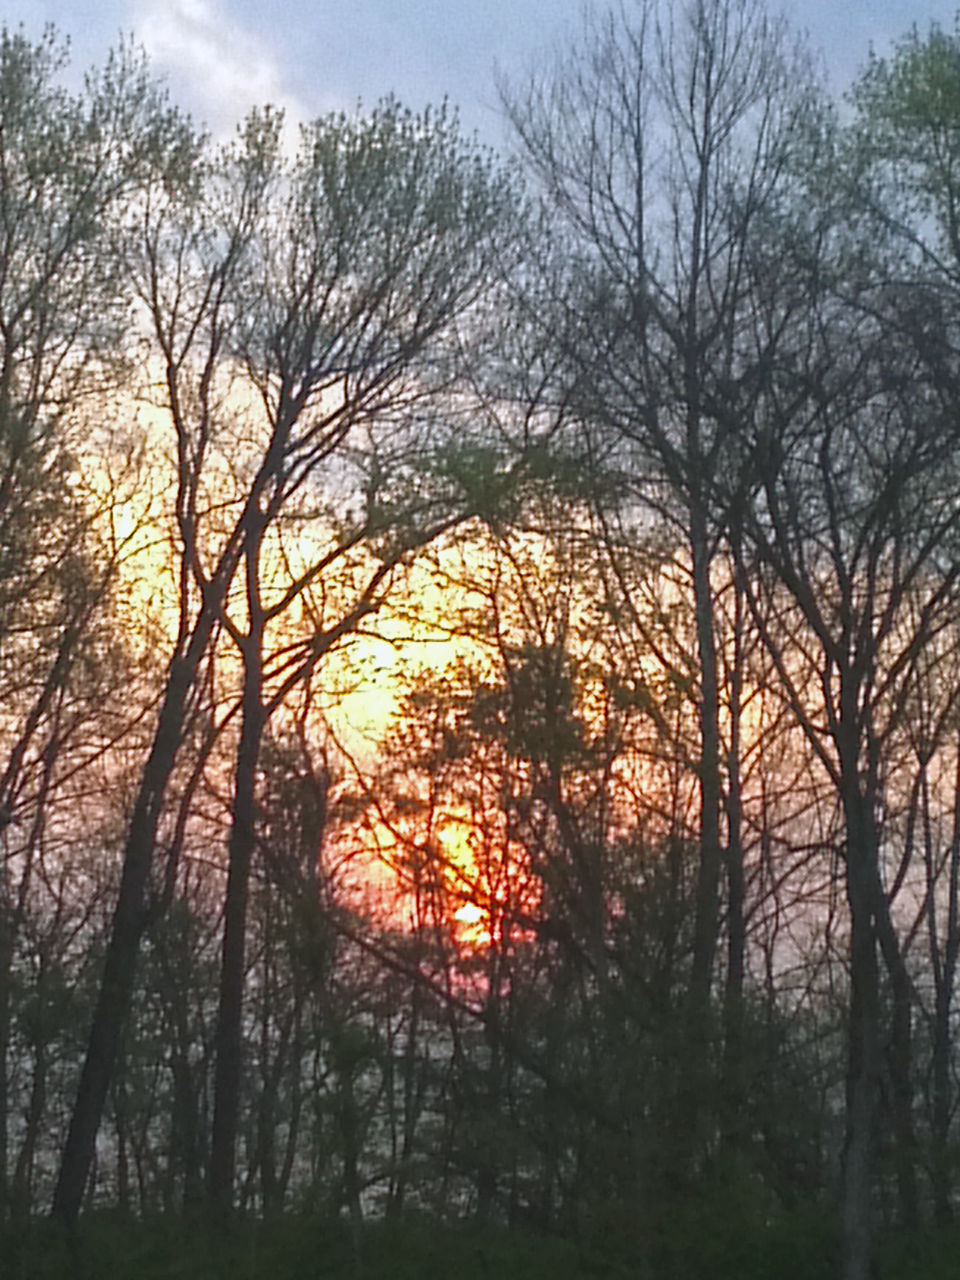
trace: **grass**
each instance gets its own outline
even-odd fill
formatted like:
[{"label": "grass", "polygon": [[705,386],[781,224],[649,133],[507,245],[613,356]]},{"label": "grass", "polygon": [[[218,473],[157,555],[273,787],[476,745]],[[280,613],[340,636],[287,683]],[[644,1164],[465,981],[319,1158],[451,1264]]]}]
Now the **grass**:
[{"label": "grass", "polygon": [[345,1225],[291,1214],[268,1222],[236,1222],[228,1230],[175,1218],[144,1222],[124,1222],[99,1217],[84,1220],[73,1240],[44,1222],[16,1232],[8,1231],[0,1242],[0,1272],[6,1280],[390,1280],[421,1280],[425,1276],[463,1280],[516,1277],[526,1280],[572,1280],[580,1274],[577,1250],[570,1242],[499,1231],[447,1227],[434,1223],[410,1222],[394,1226],[379,1224],[365,1228],[358,1245]]},{"label": "grass", "polygon": [[[268,1221],[239,1221],[219,1230],[202,1221],[168,1218],[136,1223],[98,1214],[85,1219],[72,1239],[43,1221],[0,1235],[0,1272],[5,1280],[425,1280],[670,1280],[832,1280],[836,1273],[835,1231],[827,1215],[809,1207],[774,1220],[731,1211],[724,1219],[721,1206],[678,1209],[651,1232],[643,1232],[623,1215],[598,1223],[578,1241],[492,1228],[458,1227],[420,1219],[366,1226],[357,1242],[344,1223],[293,1213]],[[956,1280],[960,1255],[960,1228],[892,1236],[881,1249],[880,1274],[884,1280]]]}]

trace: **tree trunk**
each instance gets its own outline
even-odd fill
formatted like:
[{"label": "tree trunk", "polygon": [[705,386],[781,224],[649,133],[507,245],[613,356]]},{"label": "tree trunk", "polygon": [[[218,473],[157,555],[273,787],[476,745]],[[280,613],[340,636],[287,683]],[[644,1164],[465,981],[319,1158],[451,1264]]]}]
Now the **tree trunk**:
[{"label": "tree trunk", "polygon": [[706,519],[703,510],[691,503],[690,512],[696,628],[701,677],[699,707],[700,749],[699,782],[701,808],[700,853],[697,869],[691,974],[685,1013],[684,1049],[675,1120],[677,1174],[682,1184],[696,1171],[702,1148],[703,1117],[710,1112],[715,1099],[710,1067],[711,996],[719,923],[719,894],[722,859],[720,844],[720,815],[721,793],[717,660]]},{"label": "tree trunk", "polygon": [[35,1048],[34,1068],[23,1143],[17,1159],[13,1182],[12,1200],[15,1216],[21,1220],[29,1220],[33,1207],[33,1180],[37,1145],[41,1133],[46,1106],[48,1065],[46,1049],[42,1036],[38,1036]]},{"label": "tree trunk", "polygon": [[846,832],[846,885],[851,923],[851,996],[848,1056],[846,1133],[842,1188],[842,1257],[841,1280],[870,1280],[873,1236],[871,1204],[879,1081],[880,1040],[879,985],[874,889],[877,872],[878,847],[873,813],[860,788],[856,703],[852,690],[842,691],[844,705],[840,733],[841,783]]},{"label": "tree trunk", "polygon": [[[11,1030],[11,996],[13,949],[13,934],[6,876],[4,867],[0,887],[0,1223],[6,1219],[9,1205],[8,1166],[9,1122],[9,1061]],[[6,851],[5,844],[0,836],[0,856],[6,863]]]},{"label": "tree trunk", "polygon": [[847,1086],[847,1125],[843,1173],[842,1227],[842,1280],[869,1280],[872,1244],[872,1220],[871,1199],[878,1082],[877,1062],[879,1054],[876,939],[867,896],[856,882],[860,877],[848,867],[848,898],[851,915],[851,977],[852,985]]},{"label": "tree trunk", "polygon": [[901,1222],[908,1228],[916,1227],[919,1220],[919,1206],[916,1176],[916,1144],[913,1120],[912,1043],[912,991],[908,972],[890,915],[886,895],[877,871],[874,888],[876,903],[875,912],[878,939],[892,989],[892,1026],[888,1058],[891,1082],[891,1097],[895,1143],[895,1162]]},{"label": "tree trunk", "polygon": [[718,932],[718,914],[721,859],[719,814],[721,802],[720,750],[717,661],[707,528],[704,511],[694,501],[690,509],[690,528],[698,652],[701,673],[700,716],[701,751],[699,771],[701,806],[701,845],[696,888],[696,904],[691,981],[691,1001],[696,1019],[705,1018],[709,1004]]},{"label": "tree trunk", "polygon": [[230,840],[217,1030],[210,1178],[210,1203],[217,1211],[228,1212],[232,1206],[243,1053],[243,994],[245,971],[245,948],[249,879],[255,835],[255,784],[263,721],[258,674],[249,673],[245,690],[242,732],[235,772],[234,808]]},{"label": "tree trunk", "polygon": [[960,942],[960,751],[958,751],[954,803],[953,826],[950,851],[946,937],[944,943],[944,958],[936,993],[933,1053],[933,1126],[932,1177],[935,1220],[940,1227],[952,1222],[952,1180],[949,1138],[953,1091],[951,1086],[952,1018],[953,994]]},{"label": "tree trunk", "polygon": [[736,1145],[740,1138],[743,1110],[743,990],[746,940],[744,907],[745,895],[742,837],[742,806],[740,768],[741,742],[741,713],[743,674],[743,631],[744,615],[739,548],[733,545],[735,581],[733,659],[730,677],[730,739],[728,765],[726,870],[727,874],[727,968],[724,995],[724,1048],[723,1071],[726,1140]]},{"label": "tree trunk", "polygon": [[211,1207],[217,1214],[228,1214],[232,1210],[243,1057],[243,999],[245,975],[245,949],[250,872],[255,841],[256,801],[256,777],[264,726],[262,658],[264,619],[259,596],[259,561],[261,529],[251,531],[246,550],[247,594],[250,627],[243,646],[244,685],[242,703],[242,725],[235,767],[234,790],[216,1038],[216,1060],[209,1192]]},{"label": "tree trunk", "polygon": [[53,1199],[52,1215],[72,1227],[79,1215],[95,1149],[96,1138],[117,1057],[121,1034],[130,1009],[140,942],[145,922],[145,899],[162,805],[181,740],[186,701],[211,634],[216,615],[210,601],[198,620],[186,653],[177,656],[171,664],[164,699],[150,756],[145,764],[125,846],[121,882],[105,958],[103,972],[78,1089]]}]

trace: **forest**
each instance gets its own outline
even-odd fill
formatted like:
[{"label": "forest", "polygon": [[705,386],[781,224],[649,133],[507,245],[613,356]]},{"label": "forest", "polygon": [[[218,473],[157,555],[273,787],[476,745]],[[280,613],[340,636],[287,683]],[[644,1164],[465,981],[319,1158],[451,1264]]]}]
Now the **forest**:
[{"label": "forest", "polygon": [[499,91],[514,150],[502,158],[463,133],[448,106],[412,111],[394,99],[299,126],[265,105],[220,143],[174,104],[137,48],[125,41],[75,89],[64,38],[0,28],[0,1248],[15,1280],[130,1277],[635,1277],[641,1280],[949,1280],[960,1265],[960,33],[915,27],[838,98],[803,39],[756,0],[639,0],[586,18],[582,41]]}]

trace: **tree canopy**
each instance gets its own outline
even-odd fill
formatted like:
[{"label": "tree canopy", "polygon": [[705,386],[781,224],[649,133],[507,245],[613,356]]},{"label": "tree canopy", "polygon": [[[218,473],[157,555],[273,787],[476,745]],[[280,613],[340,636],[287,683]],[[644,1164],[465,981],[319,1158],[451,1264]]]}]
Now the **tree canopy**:
[{"label": "tree canopy", "polygon": [[756,0],[646,0],[587,18],[579,46],[501,92],[517,155],[507,163],[465,136],[447,107],[414,113],[395,100],[304,124],[295,143],[266,104],[218,146],[176,108],[125,43],[73,95],[62,87],[65,45],[0,32],[0,1233],[48,1212],[74,1230],[105,1207],[146,1218],[207,1212],[219,1230],[297,1207],[347,1224],[357,1267],[376,1248],[367,1221],[463,1223],[571,1238],[595,1270],[653,1276],[823,1274],[865,1280],[921,1239],[950,1242],[958,1195],[956,974],[960,945],[960,371],[960,33],[917,29],[868,63],[842,110],[830,100],[803,42]]}]

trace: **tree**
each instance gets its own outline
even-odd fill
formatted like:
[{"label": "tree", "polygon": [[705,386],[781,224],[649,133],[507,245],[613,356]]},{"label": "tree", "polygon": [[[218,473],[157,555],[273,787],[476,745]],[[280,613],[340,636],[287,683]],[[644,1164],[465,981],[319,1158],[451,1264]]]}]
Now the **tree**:
[{"label": "tree", "polygon": [[[845,874],[851,921],[851,1029],[844,1215],[845,1275],[862,1277],[868,1271],[871,1175],[882,1048],[889,1064],[900,1211],[909,1222],[920,1212],[914,1167],[912,1014],[918,992],[907,965],[909,946],[925,910],[933,952],[940,1155],[935,1196],[938,1216],[945,1217],[943,1076],[956,950],[956,881],[948,855],[945,887],[934,868],[930,822],[930,763],[943,752],[956,688],[948,658],[931,679],[931,655],[950,650],[957,605],[957,450],[951,424],[957,411],[956,339],[950,314],[956,294],[958,252],[956,195],[956,42],[935,28],[925,41],[914,31],[889,61],[873,57],[854,94],[859,116],[840,144],[825,130],[813,161],[808,210],[780,230],[761,269],[772,286],[766,324],[779,324],[785,308],[783,286],[797,266],[808,316],[798,324],[796,345],[759,432],[746,438],[762,479],[762,503],[751,509],[752,537],[804,623],[779,662],[781,684],[833,781],[845,825]],[[909,816],[904,848],[894,857],[894,813],[907,795],[926,817],[922,880]],[[890,982],[891,1026],[884,1034],[878,952]],[[934,914],[941,899],[946,916],[945,951],[939,954]],[[908,916],[911,891],[917,894],[920,910]],[[783,245],[802,248],[784,260]]]},{"label": "tree", "polygon": [[104,505],[82,481],[80,458],[87,454],[85,409],[122,377],[121,337],[129,316],[113,245],[123,204],[137,188],[145,166],[169,124],[169,111],[132,50],[121,46],[75,97],[56,84],[66,58],[65,47],[51,28],[36,44],[5,26],[0,31],[0,477],[0,675],[5,710],[0,765],[0,804],[10,819],[0,901],[0,1179],[7,1171],[7,1073],[11,965],[29,894],[43,812],[55,798],[59,763],[81,726],[80,707],[87,698],[87,724],[105,700],[121,646],[109,638],[108,615],[120,551],[104,538]]},{"label": "tree", "polygon": [[[743,435],[745,475],[755,476],[760,491],[746,507],[745,532],[759,563],[747,586],[756,621],[761,594],[779,629],[761,628],[782,692],[831,781],[843,822],[843,863],[850,922],[851,987],[843,1214],[844,1276],[859,1280],[870,1272],[871,1203],[882,1053],[888,1050],[901,1208],[907,1221],[917,1215],[911,1081],[911,981],[893,907],[910,865],[902,860],[891,869],[884,819],[892,798],[904,718],[926,649],[957,616],[957,449],[942,383],[925,356],[926,342],[942,343],[932,311],[923,337],[903,322],[901,291],[887,278],[883,240],[866,242],[837,170],[819,170],[820,192],[832,182],[837,198],[799,204],[755,262],[764,325],[780,328],[799,280],[805,311],[795,313],[767,399]],[[888,1037],[883,1034],[880,955],[890,978],[893,1017]],[[784,256],[785,242],[798,250]]]},{"label": "tree", "polygon": [[681,1110],[693,1150],[704,1088],[705,1034],[721,929],[721,880],[726,860],[730,917],[726,1040],[735,1057],[743,968],[743,878],[736,729],[727,752],[723,750],[722,703],[726,700],[735,725],[741,715],[738,665],[724,700],[715,600],[736,570],[738,493],[719,496],[733,464],[737,433],[754,412],[767,368],[775,360],[781,332],[771,328],[760,341],[755,325],[754,284],[747,266],[749,244],[779,200],[785,164],[806,131],[816,98],[815,77],[801,48],[791,46],[785,30],[749,0],[695,0],[683,6],[638,5],[635,12],[614,14],[588,28],[584,49],[520,91],[505,90],[505,104],[523,157],[543,192],[558,257],[547,258],[547,316],[568,421],[577,421],[610,482],[599,482],[600,502],[609,508],[612,482],[643,539],[655,522],[670,529],[686,563],[693,611],[696,660],[688,674],[697,704],[697,775],[700,826],[696,924],[688,1003],[693,1040],[686,1056],[690,1077]]},{"label": "tree", "polygon": [[[244,675],[228,880],[218,1045],[211,1195],[223,1206],[231,1201],[239,1074],[243,947],[259,746],[268,716],[336,643],[378,607],[393,568],[456,516],[456,496],[447,485],[432,493],[417,478],[399,446],[405,423],[418,423],[419,456],[434,456],[443,434],[429,405],[453,386],[444,339],[495,285],[511,237],[515,203],[513,187],[488,158],[460,140],[455,122],[442,114],[416,117],[388,101],[367,120],[333,116],[305,129],[297,158],[286,162],[279,147],[279,118],[268,111],[250,116],[233,145],[212,159],[199,141],[182,131],[132,208],[127,250],[132,282],[150,317],[154,347],[164,370],[165,408],[175,437],[180,611],[179,628],[157,726],[129,830],[122,881],[101,993],[59,1180],[54,1212],[71,1221],[77,1214],[130,990],[157,827],[200,663],[222,623],[240,649]],[[269,627],[282,635],[287,613],[313,590],[325,611],[303,609],[306,635],[278,643],[272,667],[264,649]],[[366,488],[353,488],[360,512],[337,522],[316,513],[323,499],[349,500],[351,457],[367,461]],[[278,530],[295,505],[300,531],[296,551]],[[330,569],[343,560],[357,582],[333,590]],[[231,594],[242,569],[245,598],[237,619]],[[400,468],[413,480],[408,497],[396,492]]]}]

